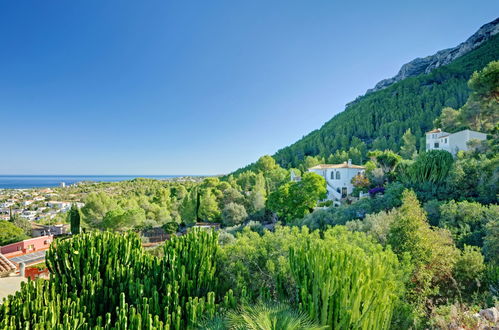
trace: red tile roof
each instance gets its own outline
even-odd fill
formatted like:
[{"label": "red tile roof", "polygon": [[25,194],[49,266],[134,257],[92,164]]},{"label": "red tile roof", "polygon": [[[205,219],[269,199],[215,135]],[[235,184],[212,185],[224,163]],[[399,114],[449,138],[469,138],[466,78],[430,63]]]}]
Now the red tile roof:
[{"label": "red tile roof", "polygon": [[4,274],[9,273],[16,270],[16,266],[8,259],[2,254],[0,254],[0,274]]},{"label": "red tile roof", "polygon": [[435,133],[440,133],[441,131],[441,129],[433,129],[433,130],[426,132],[426,134]]},{"label": "red tile roof", "polygon": [[320,164],[310,168],[311,169],[319,169],[338,168],[343,168],[362,169],[366,169],[364,168],[366,167],[357,165],[349,164],[346,162],[339,164]]}]

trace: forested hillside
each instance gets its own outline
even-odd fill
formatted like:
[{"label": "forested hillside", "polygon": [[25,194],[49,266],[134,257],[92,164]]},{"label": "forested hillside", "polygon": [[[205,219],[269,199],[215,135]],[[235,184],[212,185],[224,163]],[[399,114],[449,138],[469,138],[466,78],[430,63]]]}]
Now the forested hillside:
[{"label": "forested hillside", "polygon": [[432,128],[432,123],[440,114],[444,107],[459,108],[465,103],[469,95],[469,90],[467,82],[473,72],[482,68],[491,61],[499,59],[499,36],[496,35],[480,47],[456,60],[449,65],[436,69],[432,73],[403,80],[385,89],[360,97],[347,106],[346,110],[335,116],[318,130],[312,132],[292,145],[278,151],[274,157],[281,166],[288,168],[297,167],[302,163],[306,156],[319,156],[327,158],[338,150],[347,151],[351,148],[364,149],[389,149],[398,151],[402,143],[401,137],[409,127],[417,139],[418,147],[422,146],[420,141],[426,131]]}]

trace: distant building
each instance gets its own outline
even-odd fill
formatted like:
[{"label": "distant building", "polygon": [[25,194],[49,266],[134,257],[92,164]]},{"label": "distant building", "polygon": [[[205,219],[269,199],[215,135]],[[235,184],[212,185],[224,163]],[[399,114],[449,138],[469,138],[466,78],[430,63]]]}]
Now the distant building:
[{"label": "distant building", "polygon": [[41,237],[33,238],[3,246],[0,247],[0,253],[4,254],[8,259],[12,256],[16,256],[31,253],[37,251],[43,250],[47,250],[53,240],[53,236],[43,236]]},{"label": "distant building", "polygon": [[296,182],[301,181],[301,176],[299,176],[296,172],[295,174],[295,170],[292,169],[290,172],[290,179],[292,182]]},{"label": "distant building", "polygon": [[426,151],[433,150],[444,150],[449,152],[454,155],[456,155],[458,151],[462,150],[465,151],[469,150],[468,144],[472,139],[482,141],[487,139],[487,135],[484,133],[474,131],[466,129],[452,134],[445,132],[440,129],[435,129],[426,133]]},{"label": "distant building", "polygon": [[54,201],[50,201],[45,204],[49,207],[54,208],[55,208],[63,210],[69,210],[70,206],[71,208],[71,203],[69,202]]},{"label": "distant building", "polygon": [[171,234],[166,233],[163,227],[155,227],[147,229],[146,229],[141,232],[141,236],[146,237],[150,244],[151,243],[156,243],[163,242],[170,239],[171,235]]},{"label": "distant building", "polygon": [[365,167],[357,165],[351,164],[351,159],[350,161],[339,164],[320,164],[309,169],[309,171],[321,175],[326,180],[327,192],[327,199],[338,202],[350,195],[353,191],[354,188],[351,182],[356,175],[365,171]]},{"label": "distant building", "polygon": [[221,226],[221,224],[219,223],[201,222],[196,222],[194,226],[193,227],[197,228],[210,229],[219,230]]},{"label": "distant building", "polygon": [[32,236],[35,237],[45,236],[50,235],[56,236],[63,235],[69,233],[70,228],[70,224],[43,225],[36,223],[31,223]]}]

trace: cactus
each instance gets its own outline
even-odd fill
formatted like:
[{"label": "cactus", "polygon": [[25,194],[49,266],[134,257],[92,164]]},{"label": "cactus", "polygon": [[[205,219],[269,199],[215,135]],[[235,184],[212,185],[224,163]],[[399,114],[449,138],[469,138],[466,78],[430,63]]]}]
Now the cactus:
[{"label": "cactus", "polygon": [[220,308],[226,308],[228,304],[235,305],[232,293],[225,294],[218,289],[217,270],[218,239],[214,232],[195,230],[181,237],[175,237],[164,245],[165,255],[163,259],[144,253],[139,237],[135,233],[121,234],[98,232],[78,235],[66,240],[58,241],[52,245],[46,255],[46,261],[52,276],[49,281],[40,280],[23,283],[20,291],[7,299],[0,306],[0,329],[46,329],[50,328],[59,329],[79,328],[86,329],[183,329],[196,327],[198,321],[206,316],[213,317]]},{"label": "cactus", "polygon": [[[390,251],[385,251],[374,245],[367,247],[357,246],[349,242],[337,240],[326,231],[324,240],[312,240],[304,246],[290,249],[290,267],[297,284],[298,303],[300,310],[307,313],[312,319],[331,329],[385,329],[389,327],[394,306],[399,294],[401,284],[395,277],[393,273],[394,265],[399,265],[396,256]],[[365,240],[369,241],[366,235]]]}]

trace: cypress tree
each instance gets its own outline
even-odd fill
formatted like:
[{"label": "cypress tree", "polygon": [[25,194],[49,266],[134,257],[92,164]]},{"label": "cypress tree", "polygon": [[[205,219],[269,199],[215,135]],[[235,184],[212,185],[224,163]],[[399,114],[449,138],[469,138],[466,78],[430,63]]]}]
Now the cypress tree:
[{"label": "cypress tree", "polygon": [[71,233],[74,235],[79,234],[80,232],[81,214],[79,209],[76,204],[72,204],[71,208],[69,212],[69,220],[71,228]]}]

